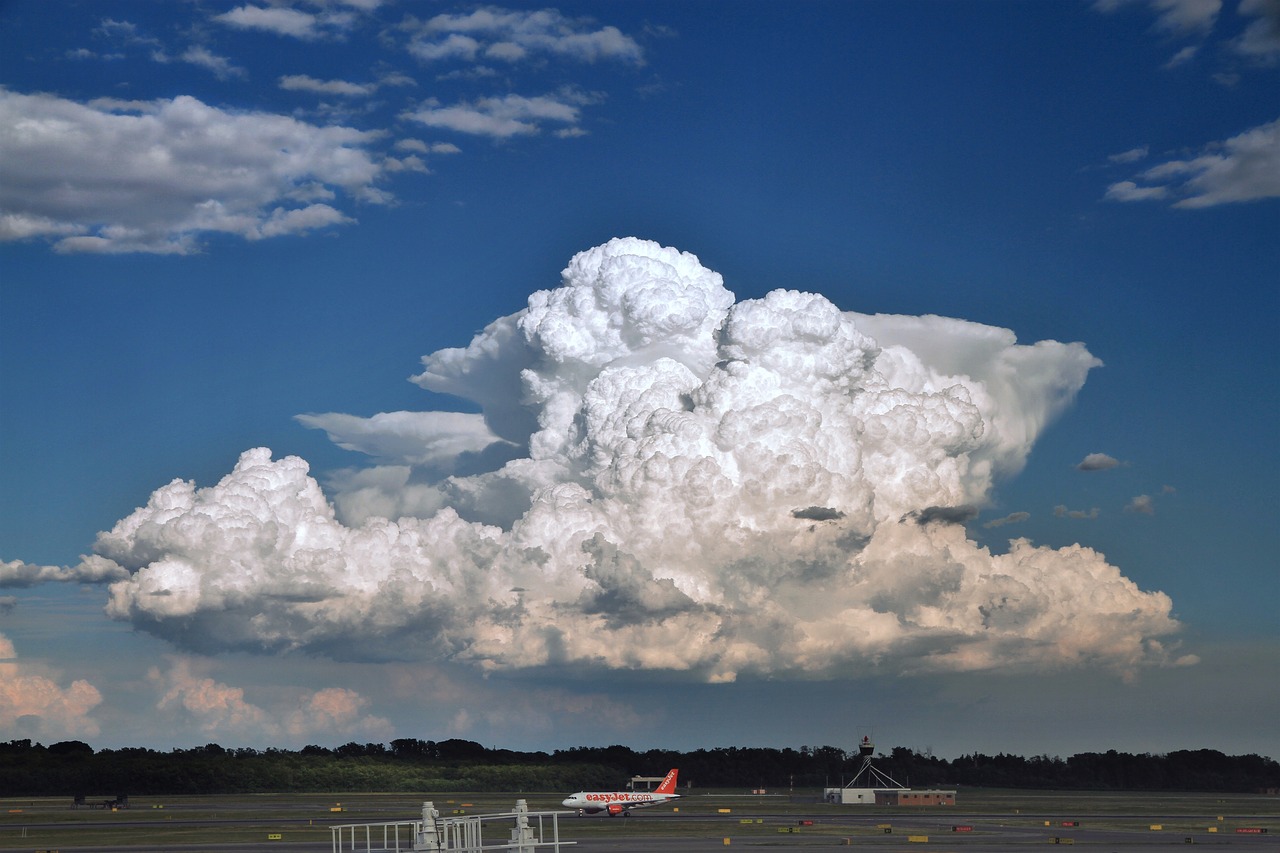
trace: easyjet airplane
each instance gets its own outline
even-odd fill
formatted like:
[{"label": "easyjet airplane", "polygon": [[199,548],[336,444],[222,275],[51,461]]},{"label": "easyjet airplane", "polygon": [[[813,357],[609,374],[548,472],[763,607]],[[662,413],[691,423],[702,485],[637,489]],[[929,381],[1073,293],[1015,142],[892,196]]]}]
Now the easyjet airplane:
[{"label": "easyjet airplane", "polygon": [[621,814],[628,817],[631,809],[652,806],[680,798],[675,792],[678,769],[672,769],[657,788],[650,792],[578,792],[563,800],[562,805],[569,808],[578,809],[580,813],[590,814],[605,812],[610,816]]}]

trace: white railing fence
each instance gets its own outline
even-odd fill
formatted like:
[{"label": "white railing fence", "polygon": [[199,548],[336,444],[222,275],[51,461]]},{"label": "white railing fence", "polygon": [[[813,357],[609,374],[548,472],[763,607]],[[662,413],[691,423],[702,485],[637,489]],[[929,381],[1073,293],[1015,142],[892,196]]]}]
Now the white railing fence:
[{"label": "white railing fence", "polygon": [[[421,820],[392,822],[336,825],[331,827],[332,853],[481,853],[485,851],[511,851],[515,853],[532,853],[539,850],[559,851],[563,846],[571,846],[575,842],[563,842],[559,839],[558,816],[572,812],[557,811],[529,812],[525,799],[519,799],[513,812],[443,818],[431,801],[424,802]],[[512,822],[508,838],[502,841],[486,843],[483,837],[485,823]]]}]

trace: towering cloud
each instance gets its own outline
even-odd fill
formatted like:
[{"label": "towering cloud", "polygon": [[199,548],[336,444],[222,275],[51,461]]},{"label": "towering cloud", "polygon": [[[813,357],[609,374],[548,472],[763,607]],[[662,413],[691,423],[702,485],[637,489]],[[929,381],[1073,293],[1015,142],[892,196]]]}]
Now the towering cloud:
[{"label": "towering cloud", "polygon": [[629,237],[574,256],[558,288],[533,293],[525,310],[492,322],[466,346],[427,355],[418,385],[473,400],[483,416],[395,413],[364,419],[332,414],[306,417],[344,446],[374,454],[381,465],[346,478],[332,505],[302,459],[251,449],[219,484],[204,488],[174,480],[96,541],[95,552],[129,573],[110,587],[109,614],[191,649],[306,650],[346,658],[448,658],[492,669],[545,666],[685,671],[711,681],[747,674],[837,674],[1100,664],[1124,668],[1166,660],[1159,638],[1177,631],[1166,595],[1143,591],[1088,547],[1053,549],[1014,539],[1006,553],[993,553],[968,539],[963,523],[988,501],[995,477],[1018,471],[1042,428],[1072,400],[1096,361],[1081,344],[1018,344],[1010,331],[942,317],[867,316],[842,311],[821,296],[787,289],[737,303],[720,278],[688,254]]}]

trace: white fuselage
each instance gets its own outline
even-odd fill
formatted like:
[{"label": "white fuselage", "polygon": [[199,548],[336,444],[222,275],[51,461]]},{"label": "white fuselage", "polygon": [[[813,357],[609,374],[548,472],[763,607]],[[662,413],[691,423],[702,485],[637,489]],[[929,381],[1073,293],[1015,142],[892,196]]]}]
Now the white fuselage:
[{"label": "white fuselage", "polygon": [[624,813],[633,808],[647,807],[667,802],[679,798],[678,794],[666,794],[622,791],[624,792],[578,792],[562,801],[562,805],[568,808],[577,809],[589,814],[601,812],[612,814]]}]

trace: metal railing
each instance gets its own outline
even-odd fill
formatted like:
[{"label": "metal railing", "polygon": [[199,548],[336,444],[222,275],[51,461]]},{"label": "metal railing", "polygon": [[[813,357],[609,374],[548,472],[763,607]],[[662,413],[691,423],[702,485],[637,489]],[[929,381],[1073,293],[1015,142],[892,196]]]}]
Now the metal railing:
[{"label": "metal railing", "polygon": [[[421,820],[337,825],[331,827],[332,853],[479,853],[498,850],[525,853],[546,849],[557,851],[576,842],[563,842],[559,839],[558,816],[573,812],[561,811],[529,812],[526,801],[521,798],[512,812],[443,818],[431,801],[424,802]],[[514,822],[505,841],[486,843],[483,837],[485,824],[501,821]]]}]

